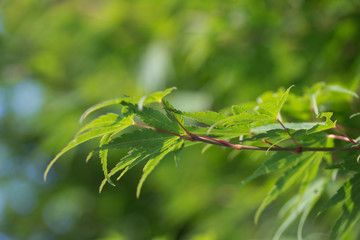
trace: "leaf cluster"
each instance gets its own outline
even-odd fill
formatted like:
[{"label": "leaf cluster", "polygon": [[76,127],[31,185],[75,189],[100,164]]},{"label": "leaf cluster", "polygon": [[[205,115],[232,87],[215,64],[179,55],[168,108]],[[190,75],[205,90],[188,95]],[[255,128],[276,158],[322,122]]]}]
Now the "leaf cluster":
[{"label": "leaf cluster", "polygon": [[[324,206],[319,213],[339,203],[343,203],[343,212],[331,232],[331,238],[335,239],[349,232],[359,217],[359,194],[360,168],[356,161],[360,141],[352,139],[340,131],[345,136],[327,135],[329,131],[339,130],[331,112],[321,112],[318,103],[319,93],[334,92],[357,98],[356,93],[335,85],[330,86],[316,85],[303,96],[297,96],[290,93],[292,86],[287,89],[281,89],[274,93],[266,92],[254,102],[233,106],[221,112],[208,111],[198,112],[184,112],[173,107],[164,97],[171,93],[174,88],[139,98],[126,96],[105,101],[90,108],[82,115],[81,122],[97,110],[112,105],[120,105],[122,109],[121,113],[108,113],[100,116],[83,126],[65,148],[60,151],[50,163],[44,174],[45,181],[50,169],[60,156],[82,143],[100,137],[100,145],[88,155],[87,161],[97,152],[101,161],[104,178],[100,185],[100,193],[106,183],[114,185],[113,176],[118,180],[129,170],[140,163],[145,162],[136,195],[140,196],[141,189],[146,179],[165,156],[196,144],[204,143],[232,148],[236,150],[250,150],[275,151],[259,167],[242,182],[241,186],[263,175],[276,172],[280,175],[255,214],[255,222],[258,222],[262,212],[283,193],[291,188],[298,187],[298,193],[285,204],[280,214],[284,220],[273,239],[279,239],[288,226],[299,217],[298,239],[302,239],[302,231],[306,218],[329,186],[334,173],[340,170],[349,174],[355,170],[356,174],[350,177],[339,190]],[[115,149],[129,150],[112,169],[108,169],[108,152]],[[332,159],[333,151],[349,151],[347,159],[335,164]],[[309,106],[298,110],[299,118],[293,117],[291,109],[300,102]],[[333,138],[347,141],[347,145],[335,146]],[[296,119],[296,122],[283,121],[283,119]],[[355,113],[351,117],[355,117],[359,114]],[[307,121],[303,121],[306,114]]]}]

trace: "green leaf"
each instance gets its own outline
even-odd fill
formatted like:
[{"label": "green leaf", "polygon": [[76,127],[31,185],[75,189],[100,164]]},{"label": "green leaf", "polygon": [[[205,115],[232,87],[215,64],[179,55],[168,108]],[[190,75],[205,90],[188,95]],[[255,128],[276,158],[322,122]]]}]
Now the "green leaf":
[{"label": "green leaf", "polygon": [[239,125],[226,128],[210,128],[212,129],[196,126],[190,126],[186,125],[185,128],[192,133],[202,135],[209,135],[220,138],[226,138],[228,139],[241,136],[242,135],[249,135],[250,133],[250,129],[248,125]]},{"label": "green leaf", "polygon": [[[349,182],[351,187],[345,189],[346,197],[346,199],[343,206],[344,208],[346,207],[350,212],[350,214],[346,220],[347,221],[342,221],[343,225],[342,233],[346,233],[347,232],[352,228],[353,228],[355,222],[359,219],[360,205],[360,175],[359,173],[355,175],[347,182]],[[343,212],[346,214],[346,211]]]},{"label": "green leaf", "polygon": [[[315,153],[314,154],[314,158],[309,165],[306,170],[306,171],[301,179],[301,183],[300,187],[299,192],[300,197],[304,197],[303,196],[309,187],[310,185],[315,179],[319,170],[320,165],[322,162],[322,161],[328,153],[325,154],[324,152],[317,152]],[[331,177],[330,173],[327,179],[328,180],[330,180]]]},{"label": "green leaf", "polygon": [[340,188],[339,188],[335,195],[332,196],[321,208],[318,213],[319,214],[321,214],[330,208],[345,200],[346,195],[344,190],[350,187],[348,182],[347,182]]},{"label": "green leaf", "polygon": [[177,137],[172,139],[164,143],[163,149],[162,149],[157,153],[151,156],[151,158],[144,167],[142,176],[137,187],[137,191],[136,194],[137,198],[139,198],[141,190],[142,187],[144,182],[148,176],[154,169],[165,156],[169,153],[173,151],[175,151],[179,149],[183,146],[183,140],[177,141]]},{"label": "green leaf", "polygon": [[89,153],[86,158],[85,162],[87,163],[91,158],[93,155],[94,151],[93,151],[89,152]]},{"label": "green leaf", "polygon": [[119,104],[124,102],[127,103],[137,104],[137,103],[141,102],[141,106],[149,104],[155,102],[160,102],[162,98],[169,94],[174,90],[177,88],[173,87],[167,89],[163,91],[159,91],[152,94],[151,95],[140,98],[126,96],[112,99],[104,101],[91,107],[84,112],[80,119],[80,123],[81,122],[90,114],[95,111],[108,106],[113,105]]},{"label": "green leaf", "polygon": [[279,114],[282,108],[288,97],[290,91],[293,86],[294,88],[294,85],[293,85],[289,87],[281,97],[277,103],[277,113],[276,117]]},{"label": "green leaf", "polygon": [[87,124],[78,131],[76,135],[79,135],[84,132],[90,129],[97,128],[110,127],[112,126],[122,118],[125,117],[118,114],[112,113],[107,113],[107,114],[99,116],[99,117],[95,119],[91,122]]},{"label": "green leaf", "polygon": [[[111,185],[115,186],[115,185],[111,180],[108,174],[107,163],[108,153],[108,149],[103,149],[105,150],[100,150],[99,154],[101,161],[102,166],[105,178]],[[107,144],[110,139],[111,134],[110,133],[106,133],[102,138],[100,142],[100,146],[98,147],[101,147],[106,144]]]},{"label": "green leaf", "polygon": [[329,169],[339,169],[348,172],[357,171],[355,172],[360,172],[360,164],[355,160],[357,159],[350,159],[353,161],[345,161],[341,163],[332,165],[326,168]]},{"label": "green leaf", "polygon": [[[71,149],[82,143],[94,138],[99,137],[105,134],[110,133],[116,132],[124,129],[134,124],[133,123],[132,116],[128,116],[124,118],[122,118],[118,114],[118,117],[114,118],[112,118],[113,122],[108,122],[102,127],[90,128],[86,131],[78,135],[63,148],[48,165],[44,173],[44,180],[45,182],[48,174],[48,173],[52,166],[57,160],[60,157],[65,153]],[[98,122],[98,119],[96,119],[88,125],[93,125],[93,122]]]},{"label": "green leaf", "polygon": [[318,115],[319,113],[317,101],[317,96],[319,92],[317,92],[309,95],[312,108],[315,114]]},{"label": "green leaf", "polygon": [[339,85],[330,85],[326,87],[328,91],[329,90],[335,92],[343,93],[348,94],[356,98],[359,98],[358,94]]},{"label": "green leaf", "polygon": [[296,154],[288,152],[277,152],[274,154],[269,158],[257,169],[248,177],[241,183],[240,187],[260,176],[279,170],[281,170],[289,167],[296,163],[301,161],[305,161],[312,153],[307,152],[300,154]]},{"label": "green leaf", "polygon": [[306,219],[312,208],[321,195],[324,190],[324,187],[327,182],[326,178],[320,178],[309,185],[304,194],[298,194],[289,200],[280,211],[279,215],[287,216],[283,222],[276,232],[273,238],[275,240],[281,239],[281,236],[291,223],[293,223],[300,214],[302,214],[299,225],[298,232],[298,239],[301,240],[302,238],[302,227]]},{"label": "green leaf", "polygon": [[238,115],[244,113],[248,113],[244,107],[237,105],[233,105],[232,108],[232,112],[234,115]]},{"label": "green leaf", "polygon": [[80,123],[84,121],[87,116],[91,113],[102,108],[112,105],[120,104],[123,101],[127,101],[125,102],[132,101],[130,102],[135,101],[135,98],[126,96],[122,97],[121,97],[108,100],[101,102],[87,109],[82,115],[80,119]]},{"label": "green leaf", "polygon": [[183,116],[197,121],[211,126],[212,125],[217,123],[229,117],[230,116],[228,116],[224,114],[211,111],[197,112],[192,113],[188,112],[183,112],[176,110],[175,113],[177,113]]},{"label": "green leaf", "polygon": [[[285,127],[289,130],[292,136],[297,138],[297,139],[311,135],[311,137],[315,138],[317,133],[330,129],[335,128],[336,122],[331,121],[330,118],[332,115],[332,113],[322,113],[319,117],[325,117],[325,122],[314,122],[292,123],[283,123]],[[278,141],[280,142],[290,138],[290,137],[283,129],[281,125],[277,124],[270,124],[254,127],[251,131],[258,134],[254,136],[243,141],[258,141],[264,139],[270,139],[273,141]],[[317,139],[321,141],[321,138]]]},{"label": "green leaf", "polygon": [[[167,149],[172,149],[172,144],[176,144],[178,142],[183,142],[183,140],[178,137],[164,133],[155,131],[150,129],[140,129],[138,130],[124,134],[114,139],[110,142],[102,146],[101,149],[130,149],[129,153],[123,158],[120,161],[110,172],[109,175],[110,177],[122,170],[125,169],[121,176],[127,171],[141,162],[153,158],[158,154],[160,154]],[[106,181],[106,179],[104,179],[101,184],[99,189],[100,193]]]},{"label": "green leaf", "polygon": [[[133,165],[134,167],[137,163],[141,162],[142,158],[139,158],[143,155],[143,151],[139,150],[131,150],[126,156],[122,158],[119,162],[108,174],[109,178],[117,173],[122,170],[123,170],[119,177],[116,179],[119,180]],[[108,181],[105,177],[104,179],[99,186],[99,193],[101,193],[104,186]]]},{"label": "green leaf", "polygon": [[260,121],[260,122],[273,120],[273,118],[268,115],[264,114],[252,113],[243,113],[236,115],[227,117],[227,118],[222,120],[222,121],[217,122],[216,125],[222,124],[225,125],[242,125],[256,122]]},{"label": "green leaf", "polygon": [[156,110],[152,108],[146,107],[145,106],[141,112],[136,112],[136,115],[141,118],[144,122],[150,126],[175,133],[179,133],[182,132],[182,129],[177,122],[168,115],[168,113],[165,113],[165,115],[159,111]]},{"label": "green leaf", "polygon": [[144,103],[147,104],[155,102],[161,102],[162,99],[173,91],[177,89],[176,87],[173,87],[166,89],[163,91],[159,91],[151,94],[145,97]]},{"label": "green leaf", "polygon": [[[289,123],[283,123],[284,125],[287,129],[298,130],[308,130],[319,125],[321,125],[325,126],[326,123],[324,122],[305,122],[295,123],[291,123],[287,122]],[[253,132],[258,134],[267,132],[271,130],[280,130],[284,131],[283,127],[279,124],[268,124],[266,125],[258,126],[251,129],[252,131]]]},{"label": "green leaf", "polygon": [[284,173],[284,175],[277,180],[274,187],[272,188],[261,204],[257,211],[255,215],[255,222],[257,223],[260,216],[264,209],[272,202],[283,192],[286,190],[301,178],[299,178],[304,172],[307,168],[310,163],[315,159],[316,155],[317,154],[311,153],[313,154],[309,156],[305,159],[301,161],[298,161],[297,164],[287,169]]},{"label": "green leaf", "polygon": [[276,97],[275,96],[272,100],[272,102],[267,102],[266,100],[262,103],[259,104],[258,109],[257,111],[261,114],[262,114],[266,115],[274,119],[277,119],[282,108],[288,97],[290,90],[294,85],[291,85],[281,96],[277,96],[281,94],[278,93]]},{"label": "green leaf", "polygon": [[326,210],[340,203],[343,203],[343,212],[342,214],[335,224],[332,230],[330,235],[330,239],[335,239],[339,236],[343,235],[347,232],[350,231],[354,224],[359,218],[360,208],[360,173],[357,173],[350,179],[346,181],[343,185],[331,199],[323,206],[319,212],[322,213]]},{"label": "green leaf", "polygon": [[349,117],[350,119],[357,116],[360,116],[360,112],[358,112],[353,114]]}]

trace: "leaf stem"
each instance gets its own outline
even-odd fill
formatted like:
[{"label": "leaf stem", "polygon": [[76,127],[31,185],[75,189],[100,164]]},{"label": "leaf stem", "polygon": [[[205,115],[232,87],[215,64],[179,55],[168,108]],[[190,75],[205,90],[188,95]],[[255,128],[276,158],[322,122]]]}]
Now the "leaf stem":
[{"label": "leaf stem", "polygon": [[[181,135],[171,132],[157,128],[145,125],[140,123],[134,122],[133,125],[169,134],[180,137],[185,140],[201,142],[219,146],[232,148],[236,150],[244,150],[263,151],[284,152],[288,152],[299,153],[299,147],[283,147],[273,148],[253,146],[235,144],[222,140],[206,136],[191,133],[194,137],[187,136]],[[300,152],[323,152],[346,151],[360,151],[360,145],[356,146],[350,147],[330,147],[332,148],[324,147],[302,147]]]},{"label": "leaf stem", "polygon": [[150,129],[161,132],[169,134],[180,137],[181,137],[183,136],[172,132],[161,129],[146,125],[139,123],[134,121],[133,124],[133,125],[138,126],[144,128]]},{"label": "leaf stem", "polygon": [[327,135],[327,138],[333,139],[337,139],[353,143],[357,143],[358,142],[354,139],[352,139],[346,136],[341,136],[332,134],[328,134],[330,135]]},{"label": "leaf stem", "polygon": [[[334,147],[330,148],[326,147],[302,147],[302,152],[326,152],[345,151],[360,151],[360,148],[357,146],[353,147],[345,147],[347,148],[339,147]],[[253,146],[235,145],[235,149],[248,150],[268,151],[281,152],[295,152],[299,150],[297,147],[289,147],[275,148],[259,147]]]},{"label": "leaf stem", "polygon": [[[356,140],[349,137],[341,128],[337,123],[334,128],[340,132],[341,134],[347,138],[349,142],[356,143],[358,142]],[[339,137],[338,139],[340,139]]]},{"label": "leaf stem", "polygon": [[180,122],[175,116],[166,106],[162,100],[161,103],[165,109],[178,124],[185,132],[190,138],[195,138],[195,134],[189,132]]},{"label": "leaf stem", "polygon": [[[281,147],[275,144],[273,144],[270,142],[264,139],[262,140],[261,141],[271,146],[278,147],[276,148],[281,148]],[[256,135],[252,132],[250,132],[250,135],[254,136]]]},{"label": "leaf stem", "polygon": [[276,120],[283,128],[291,138],[292,140],[295,144],[296,145],[298,146],[297,153],[301,153],[303,151],[303,147],[298,143],[290,133],[286,127],[284,125],[279,118],[276,118]]}]

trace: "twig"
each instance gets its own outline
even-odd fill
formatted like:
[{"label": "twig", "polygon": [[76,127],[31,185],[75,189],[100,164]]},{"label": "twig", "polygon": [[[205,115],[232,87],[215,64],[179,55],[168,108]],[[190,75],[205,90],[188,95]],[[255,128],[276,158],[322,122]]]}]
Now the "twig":
[{"label": "twig", "polygon": [[[278,147],[276,148],[281,148],[281,147],[275,144],[273,144],[270,142],[264,139],[262,140],[261,141],[271,146]],[[250,135],[254,136],[256,135],[252,132],[250,132]]]},{"label": "twig", "polygon": [[332,134],[328,134],[330,135],[327,135],[327,138],[333,139],[337,139],[353,143],[357,143],[358,142],[354,139],[352,139],[346,136],[341,136]]},{"label": "twig", "polygon": [[185,132],[186,134],[192,138],[196,137],[195,136],[195,134],[189,132],[180,122],[175,116],[166,106],[162,100],[161,103],[165,109],[171,116],[179,125]]},{"label": "twig", "polygon": [[161,132],[173,135],[176,136],[181,137],[183,136],[169,131],[164,130],[150,126],[139,123],[134,121],[133,124],[133,125],[138,126],[144,128],[150,129]]},{"label": "twig", "polygon": [[338,124],[336,124],[334,128],[337,130],[349,140],[349,142],[356,143],[358,142],[356,140],[351,138],[342,130]]},{"label": "twig", "polygon": [[[238,150],[245,150],[262,151],[285,152],[294,152],[299,153],[299,147],[288,147],[272,148],[264,147],[250,146],[237,144],[233,144],[229,142],[222,140],[205,136],[203,136],[191,133],[194,137],[194,138],[187,136],[181,135],[171,132],[153,127],[135,122],[133,124],[137,126],[173,135],[189,141],[201,142],[210,144],[225,147],[229,147]],[[301,147],[301,152],[323,152],[346,151],[360,151],[359,144],[358,146],[348,147],[330,147],[332,148],[324,147]]]},{"label": "twig", "polygon": [[291,138],[292,140],[295,144],[296,145],[298,146],[297,153],[301,153],[303,151],[303,147],[298,143],[290,133],[288,130],[280,120],[280,119],[277,118],[276,120],[283,128]]}]

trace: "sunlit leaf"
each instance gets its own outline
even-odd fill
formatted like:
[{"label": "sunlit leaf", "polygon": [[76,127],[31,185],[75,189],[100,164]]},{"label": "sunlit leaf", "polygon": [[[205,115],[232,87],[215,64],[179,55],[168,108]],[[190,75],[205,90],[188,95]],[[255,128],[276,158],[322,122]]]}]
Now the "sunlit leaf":
[{"label": "sunlit leaf", "polygon": [[151,156],[149,160],[145,166],[144,167],[142,176],[137,187],[136,196],[139,197],[140,195],[141,189],[144,182],[148,176],[154,169],[165,156],[169,153],[173,151],[175,151],[179,149],[183,146],[183,140],[179,141],[176,141],[179,139],[175,137],[171,139],[164,143],[163,149],[162,149],[157,153]]},{"label": "sunlit leaf", "polygon": [[260,216],[264,209],[282,193],[295,183],[295,182],[301,180],[300,176],[302,176],[304,172],[307,168],[309,164],[313,161],[316,156],[315,154],[311,153],[311,155],[307,157],[307,158],[297,162],[297,164],[292,167],[291,167],[284,172],[284,175],[277,180],[274,186],[270,191],[261,204],[256,213],[255,218],[255,222],[258,222],[258,220]]},{"label": "sunlit leaf", "polygon": [[360,112],[352,114],[349,118],[350,118],[350,119],[357,116],[360,116]]},{"label": "sunlit leaf", "polygon": [[95,111],[108,106],[113,105],[119,104],[123,102],[127,103],[138,104],[141,100],[141,105],[146,105],[150,103],[156,102],[160,102],[162,98],[169,94],[174,90],[176,89],[174,86],[173,88],[169,88],[163,91],[156,92],[142,98],[141,97],[135,98],[137,97],[132,97],[126,96],[112,99],[105,101],[102,102],[91,107],[84,112],[80,119],[80,123],[81,122],[91,113]]},{"label": "sunlit leaf", "polygon": [[141,118],[144,122],[150,126],[158,128],[164,130],[170,131],[174,133],[179,133],[181,132],[181,128],[177,122],[173,119],[166,113],[164,113],[164,114],[159,111],[152,108],[146,107],[144,107],[142,111],[137,113],[136,115]]},{"label": "sunlit leaf", "polygon": [[286,168],[287,168],[298,162],[303,161],[304,161],[309,158],[309,156],[313,153],[308,153],[296,154],[288,152],[277,152],[274,154],[269,158],[257,169],[249,176],[242,182],[240,186],[242,186],[260,176],[279,170]]},{"label": "sunlit leaf", "polygon": [[261,114],[267,115],[273,119],[276,119],[278,116],[282,108],[288,97],[290,90],[294,85],[292,85],[280,96],[275,97],[273,100],[273,102],[266,102],[260,103],[257,111]]},{"label": "sunlit leaf", "polygon": [[120,104],[123,101],[135,101],[135,98],[126,96],[122,97],[121,97],[108,100],[101,102],[91,107],[85,111],[82,115],[80,119],[80,123],[84,121],[87,116],[91,113],[99,109],[112,105]]},{"label": "sunlit leaf", "polygon": [[183,116],[197,121],[211,126],[212,125],[217,123],[229,117],[227,115],[211,111],[197,112],[192,113],[188,112],[174,111],[177,113]]},{"label": "sunlit leaf", "polygon": [[[169,148],[175,151],[169,143],[176,144],[179,138],[165,133],[159,132],[149,129],[141,129],[128,133],[124,134],[114,139],[110,142],[102,146],[101,149],[130,149],[129,153],[123,158],[120,161],[110,172],[109,175],[110,177],[114,175],[120,171],[124,169],[127,171],[142,161],[146,161]],[[103,187],[106,182],[106,179],[104,179],[100,186],[99,192]]]},{"label": "sunlit leaf", "polygon": [[321,195],[324,189],[324,185],[327,183],[326,179],[322,178],[311,183],[303,195],[297,194],[287,202],[281,210],[279,215],[285,215],[286,217],[276,232],[273,238],[275,240],[281,239],[283,233],[296,219],[300,215],[302,215],[300,221],[298,231],[298,240],[302,239],[302,227],[307,217],[314,205]]},{"label": "sunlit leaf", "polygon": [[348,94],[356,98],[359,98],[358,94],[354,92],[339,85],[330,85],[326,87],[328,88],[327,89],[331,91],[336,92]]},{"label": "sunlit leaf", "polygon": [[[82,143],[94,138],[99,137],[105,134],[114,132],[119,131],[133,125],[133,121],[132,116],[128,116],[122,119],[119,115],[117,118],[113,118],[113,122],[111,123],[109,122],[103,127],[92,128],[76,136],[73,140],[69,142],[67,146],[62,149],[48,165],[44,173],[44,180],[45,182],[49,171],[54,163],[56,162],[58,158],[71,149]],[[93,120],[97,122],[97,119]],[[91,124],[93,123],[88,123]]]},{"label": "sunlit leaf", "polygon": [[[111,180],[108,174],[107,163],[108,153],[108,149],[103,149],[102,151],[101,149],[99,153],[100,157],[102,166],[105,178],[111,185],[115,186],[115,185]],[[103,145],[107,144],[110,138],[111,134],[107,133],[102,138],[100,142],[100,149]]]}]

